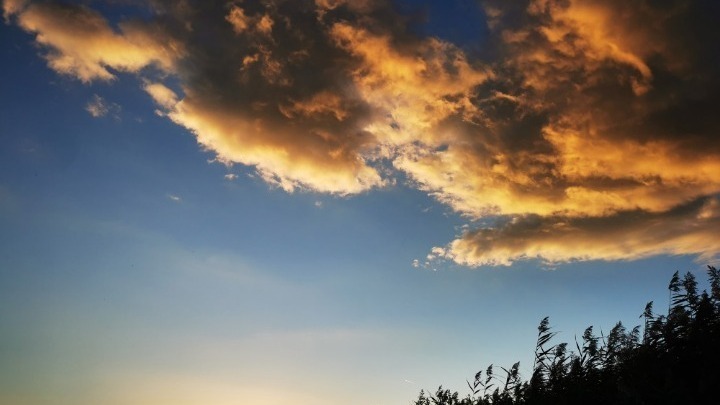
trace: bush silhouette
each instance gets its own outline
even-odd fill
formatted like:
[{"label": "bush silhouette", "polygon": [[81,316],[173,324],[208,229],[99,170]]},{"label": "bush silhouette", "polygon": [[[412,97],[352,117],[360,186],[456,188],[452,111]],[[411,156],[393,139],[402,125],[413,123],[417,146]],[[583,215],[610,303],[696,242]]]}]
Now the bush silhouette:
[{"label": "bush silhouette", "polygon": [[533,370],[529,380],[523,382],[518,371],[518,363],[496,375],[492,365],[476,374],[472,382],[468,381],[470,393],[464,396],[441,387],[433,394],[421,392],[414,405],[509,405],[518,404],[537,405],[604,404],[651,405],[700,404],[713,403],[717,390],[715,384],[720,383],[720,271],[708,265],[709,292],[698,293],[696,278],[689,272],[682,277],[676,271],[668,286],[670,297],[667,315],[656,315],[653,310],[653,302],[649,302],[640,316],[644,323],[629,330],[619,321],[607,336],[596,336],[591,325],[585,330],[580,341],[574,341],[574,350],[568,350],[568,343],[553,344],[554,335],[547,316],[539,323]]}]

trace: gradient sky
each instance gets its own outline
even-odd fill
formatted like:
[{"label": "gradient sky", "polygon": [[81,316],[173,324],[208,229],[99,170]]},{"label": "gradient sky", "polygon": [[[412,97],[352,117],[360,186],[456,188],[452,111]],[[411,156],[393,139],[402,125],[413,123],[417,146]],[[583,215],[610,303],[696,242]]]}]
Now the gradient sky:
[{"label": "gradient sky", "polygon": [[506,367],[521,360],[521,374],[529,377],[537,323],[548,315],[561,340],[570,341],[590,325],[607,332],[618,320],[631,328],[650,299],[659,312],[667,303],[667,283],[675,270],[695,272],[702,281],[704,265],[718,263],[720,212],[720,91],[719,6],[713,1],[530,0],[504,1],[338,0],[213,2],[146,0],[65,2],[4,0],[0,38],[0,402],[11,404],[135,405],[234,404],[407,404],[422,390],[440,385],[465,392],[465,379],[491,363]]}]

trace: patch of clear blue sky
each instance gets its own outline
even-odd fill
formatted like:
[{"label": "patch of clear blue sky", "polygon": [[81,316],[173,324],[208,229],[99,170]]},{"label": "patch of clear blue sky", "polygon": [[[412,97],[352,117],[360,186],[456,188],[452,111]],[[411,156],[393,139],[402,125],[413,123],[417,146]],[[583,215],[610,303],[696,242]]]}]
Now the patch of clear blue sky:
[{"label": "patch of clear blue sky", "polygon": [[400,11],[408,15],[413,16],[411,26],[413,31],[422,36],[433,36],[465,48],[473,50],[482,45],[488,34],[488,29],[485,23],[485,16],[479,1],[455,0],[440,1],[418,0],[397,0],[395,3]]},{"label": "patch of clear blue sky", "polygon": [[[193,339],[242,339],[262,333],[342,329],[376,331],[384,338],[370,346],[352,345],[312,353],[317,366],[310,374],[321,385],[338,384],[340,391],[356,390],[366,396],[356,403],[407,403],[420,388],[433,389],[440,384],[463,391],[464,379],[491,362],[506,366],[520,359],[527,374],[538,321],[547,314],[567,341],[591,324],[608,331],[618,319],[633,327],[646,302],[654,299],[659,312],[667,305],[666,284],[674,270],[700,269],[687,258],[662,258],[620,263],[593,262],[564,265],[548,272],[535,262],[519,263],[512,267],[470,270],[447,265],[436,271],[412,268],[411,261],[453,238],[464,221],[422,193],[400,185],[346,199],[307,193],[286,194],[248,176],[252,170],[207,162],[213,156],[200,150],[191,134],[153,113],[154,107],[134,76],[119,75],[116,82],[85,85],[49,72],[29,36],[14,27],[0,26],[0,168],[0,337],[0,391],[26,393],[31,389],[54,393],[82,389],[80,381],[108,367],[137,361],[140,367],[175,367],[189,370],[227,368],[246,374],[261,367],[249,353],[225,362],[193,353]],[[465,2],[428,2],[429,23],[422,28],[454,42],[466,35],[483,35],[475,26],[443,22],[465,14]],[[95,94],[122,107],[118,117],[93,118],[83,109]],[[266,366],[301,370],[288,359],[261,357]],[[367,384],[359,389],[346,379],[360,379]],[[234,182],[222,178],[228,171],[239,175]],[[275,348],[284,356],[304,356]],[[259,374],[272,379],[273,369]]]}]

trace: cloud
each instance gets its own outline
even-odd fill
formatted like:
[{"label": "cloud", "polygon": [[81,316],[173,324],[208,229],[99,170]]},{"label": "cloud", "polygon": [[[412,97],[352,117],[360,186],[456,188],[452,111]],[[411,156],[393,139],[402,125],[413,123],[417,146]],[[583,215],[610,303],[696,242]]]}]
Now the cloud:
[{"label": "cloud", "polygon": [[257,177],[288,192],[303,190],[348,196],[395,184],[396,177],[408,179],[408,185],[424,191],[476,224],[446,246],[435,248],[421,266],[443,257],[465,265],[502,265],[529,258],[555,262],[596,259],[623,260],[658,254],[694,254],[706,257],[719,251],[706,230],[716,221],[715,216],[697,214],[720,193],[720,119],[715,112],[720,100],[720,33],[714,27],[719,5],[711,1],[483,0],[489,32],[481,51],[468,52],[475,47],[419,35],[389,1],[317,0],[313,2],[176,2],[153,0],[143,19],[127,18],[115,24],[88,7],[5,0],[4,16],[32,34],[44,52],[50,68],[85,82],[114,79],[119,71],[138,75],[147,94],[156,102],[158,113],[194,134],[199,144],[226,165],[241,164],[254,168]]},{"label": "cloud", "polygon": [[97,95],[94,95],[92,100],[87,104],[85,109],[91,116],[96,117],[101,117],[106,115],[109,110],[103,98]]},{"label": "cloud", "polygon": [[[496,225],[484,225],[468,232],[443,248],[444,256],[464,265],[507,265],[517,260],[539,258],[553,263],[577,260],[629,260],[660,254],[695,254],[705,258],[720,251],[709,230],[717,224],[713,216],[677,216],[678,209],[720,193],[720,172],[718,164],[720,121],[708,108],[720,97],[720,82],[708,71],[719,68],[717,58],[704,59],[718,51],[718,34],[707,35],[711,22],[702,15],[713,12],[711,2],[673,1],[655,5],[648,2],[540,1],[486,3],[496,37],[499,56],[494,71],[504,81],[494,81],[481,98],[488,136],[480,131],[468,134],[467,139],[440,150],[417,149],[401,157],[400,165],[421,187],[463,214],[475,219],[498,217]],[[694,44],[683,49],[682,42]]]},{"label": "cloud", "polygon": [[25,7],[27,0],[4,0],[3,5],[3,16],[7,24],[10,22],[10,17],[17,13]]},{"label": "cloud", "polygon": [[470,120],[479,113],[477,108],[470,100],[474,93],[474,89],[490,77],[491,73],[485,68],[471,65],[461,50],[451,44],[432,38],[407,44],[408,50],[396,49],[393,44],[394,38],[387,34],[375,34],[366,29],[342,22],[331,25],[330,35],[336,44],[359,60],[359,64],[352,72],[352,80],[361,98],[379,113],[366,129],[375,135],[379,143],[394,148],[400,148],[409,144],[419,142],[430,147],[435,147],[451,140],[451,136],[438,127],[442,121],[451,117]]},{"label": "cloud", "polygon": [[408,41],[403,50],[394,48],[394,32],[375,27],[374,17],[367,15],[377,9],[387,12],[381,5],[350,6],[346,4],[319,2],[317,8],[283,3],[275,7],[248,4],[232,6],[223,17],[227,25],[217,36],[218,49],[236,49],[236,54],[207,54],[206,50],[196,50],[191,38],[186,44],[194,70],[183,88],[184,95],[177,95],[161,83],[146,83],[145,88],[173,121],[193,132],[204,147],[217,153],[219,160],[229,164],[238,163],[255,167],[260,178],[289,192],[301,189],[344,195],[355,194],[392,183],[380,159],[391,159],[406,145],[417,141],[416,136],[427,136],[427,142],[435,142],[432,127],[448,116],[474,109],[468,100],[474,87],[486,79],[488,72],[469,63],[460,49],[436,39]]},{"label": "cloud", "polygon": [[29,3],[14,1],[7,1],[2,4],[6,19],[16,17],[18,25],[27,31],[36,34],[35,40],[49,51],[44,56],[51,68],[59,73],[76,77],[85,83],[95,80],[110,80],[116,77],[109,69],[130,72],[137,72],[151,64],[165,71],[172,71],[176,60],[181,52],[180,45],[167,36],[157,26],[149,26],[138,21],[127,21],[119,24],[119,31],[114,30],[102,15],[84,6],[63,4],[51,2]]},{"label": "cloud", "polygon": [[172,120],[195,134],[200,144],[217,153],[218,159],[227,163],[240,163],[256,167],[259,175],[267,182],[291,192],[298,188],[309,188],[317,191],[341,194],[357,193],[383,183],[377,172],[365,164],[364,158],[350,150],[352,140],[342,140],[337,135],[322,131],[297,133],[284,122],[265,121],[249,112],[242,112],[224,105],[212,103],[201,95],[191,94],[168,109],[167,114]]},{"label": "cloud", "polygon": [[153,83],[145,80],[144,89],[159,106],[166,109],[171,109],[174,105],[178,103],[178,98],[176,94],[170,89],[161,83]]},{"label": "cloud", "polygon": [[510,265],[516,260],[539,259],[551,264],[588,260],[633,260],[661,254],[672,255],[698,255],[701,260],[713,260],[720,251],[720,242],[716,236],[717,230],[720,225],[720,200],[717,196],[700,199],[674,208],[666,212],[652,213],[640,210],[626,211],[603,217],[581,217],[543,216],[533,215],[515,217],[498,227],[478,229],[467,232],[444,248],[437,248],[435,260],[439,257],[450,259],[458,263],[470,266],[493,265]]},{"label": "cloud", "polygon": [[[421,187],[460,212],[476,218],[491,215],[545,215],[600,216],[637,208],[654,212],[667,210],[679,204],[720,190],[720,172],[717,165],[717,144],[712,137],[720,127],[720,121],[709,117],[707,112],[686,112],[688,119],[701,114],[703,128],[683,128],[670,132],[658,122],[666,112],[675,117],[671,125],[683,127],[681,113],[684,103],[709,104],[718,96],[718,82],[708,76],[691,76],[677,66],[674,48],[663,41],[679,32],[665,32],[662,26],[646,28],[637,21],[654,19],[668,22],[686,15],[639,6],[640,16],[626,17],[632,11],[620,3],[584,1],[529,1],[520,11],[505,2],[497,2],[493,15],[498,19],[507,14],[507,21],[496,21],[501,56],[494,67],[499,80],[493,80],[475,103],[484,115],[476,128],[458,125],[452,128],[461,134],[443,149],[413,148],[398,158],[396,166],[410,174]],[[681,90],[708,86],[690,99]]]},{"label": "cloud", "polygon": [[119,119],[119,114],[121,110],[121,106],[117,104],[112,102],[108,103],[105,99],[100,96],[95,94],[91,100],[85,107],[86,111],[92,116],[96,118],[103,117],[110,113],[117,119]]},{"label": "cloud", "polygon": [[177,202],[181,202],[182,200],[183,199],[179,196],[172,194],[168,194],[167,197],[172,201]]}]

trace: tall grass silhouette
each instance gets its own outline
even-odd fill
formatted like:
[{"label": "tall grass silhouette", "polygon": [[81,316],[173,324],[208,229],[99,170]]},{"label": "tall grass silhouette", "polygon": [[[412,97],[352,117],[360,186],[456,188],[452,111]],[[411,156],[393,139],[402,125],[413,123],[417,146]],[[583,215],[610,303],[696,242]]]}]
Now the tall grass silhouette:
[{"label": "tall grass silhouette", "polygon": [[526,381],[519,374],[519,363],[514,364],[499,375],[495,374],[492,365],[477,373],[472,382],[466,381],[471,392],[462,398],[459,393],[439,387],[435,393],[420,392],[413,405],[506,405],[525,404],[529,405],[612,404],[628,405],[701,404],[717,403],[720,380],[720,271],[709,265],[707,272],[711,292],[698,293],[698,285],[694,275],[689,272],[682,276],[677,271],[672,277],[668,286],[669,295],[667,315],[659,315],[653,312],[653,302],[649,302],[639,317],[643,323],[629,330],[619,321],[607,335],[596,335],[591,325],[574,344],[574,350],[568,350],[568,343],[552,343],[556,333],[552,330],[548,316],[543,318],[538,327],[532,376]]}]

